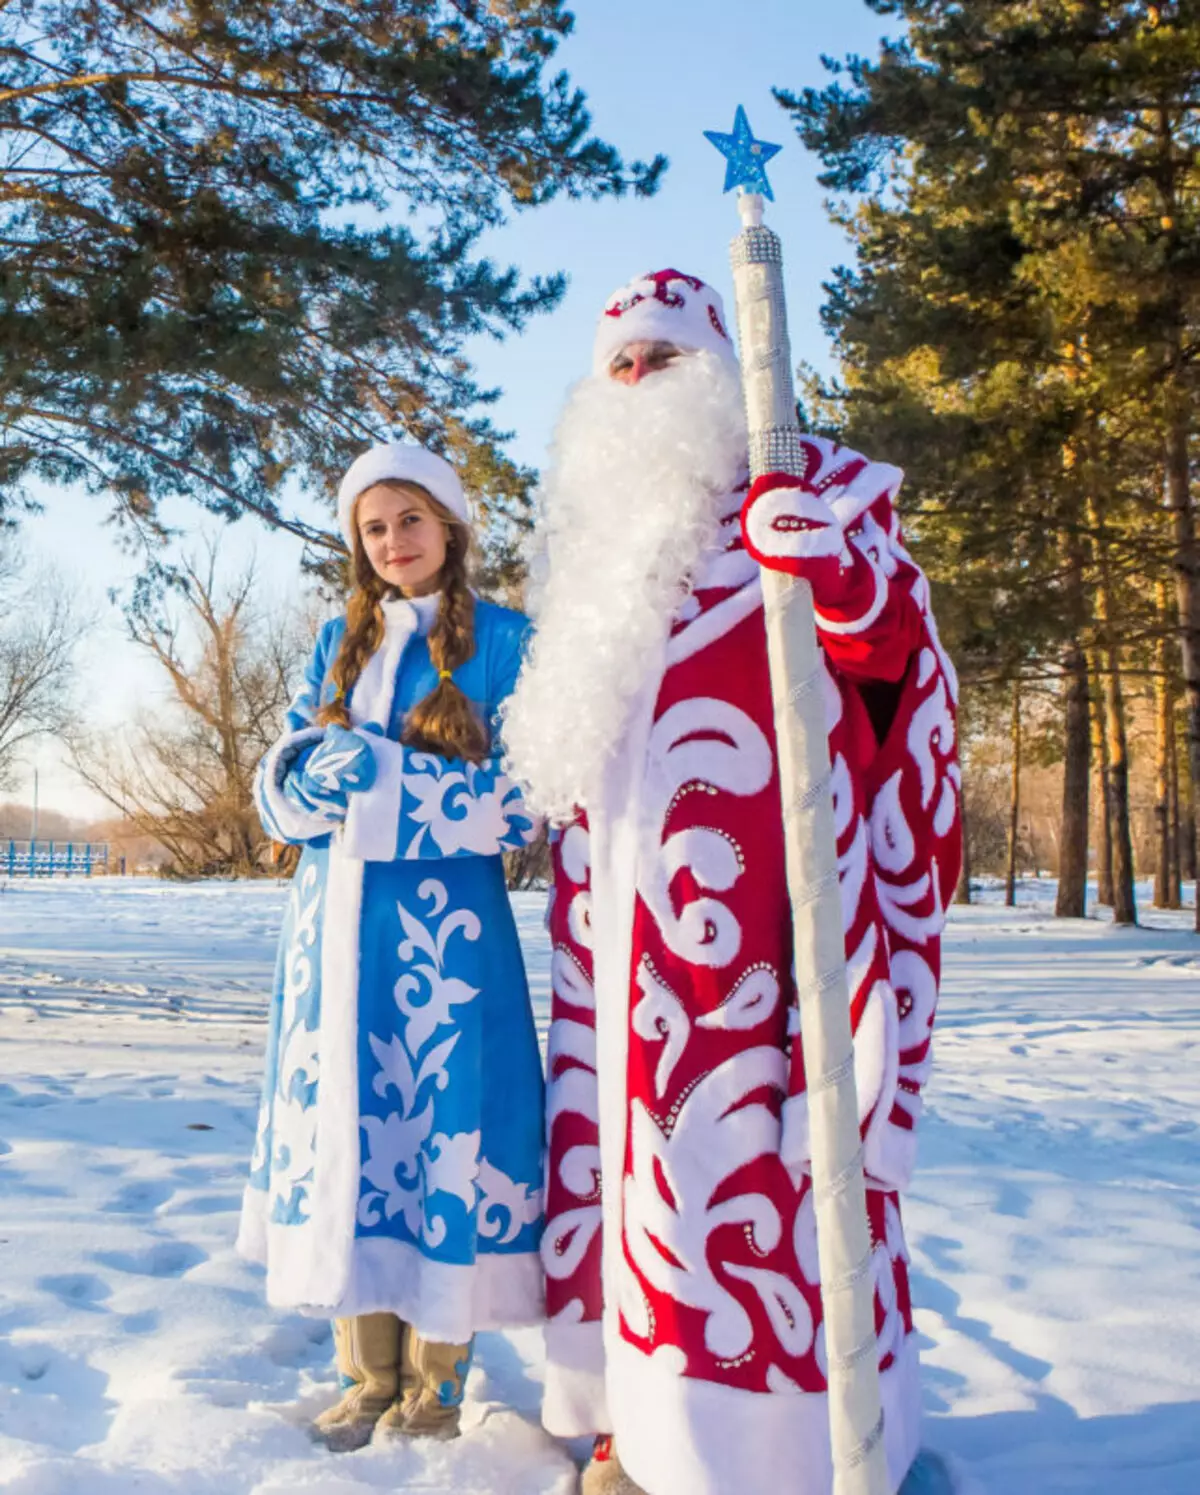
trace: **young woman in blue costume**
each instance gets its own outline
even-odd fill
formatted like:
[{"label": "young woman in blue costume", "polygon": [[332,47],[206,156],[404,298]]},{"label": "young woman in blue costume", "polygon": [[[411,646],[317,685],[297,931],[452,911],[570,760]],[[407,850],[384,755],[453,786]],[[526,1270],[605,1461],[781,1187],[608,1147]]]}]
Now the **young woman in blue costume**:
[{"label": "young woman in blue costume", "polygon": [[314,1433],[334,1449],[356,1448],[375,1435],[454,1436],[475,1331],[541,1321],[542,1073],[521,954],[504,884],[502,853],[529,842],[536,830],[518,789],[499,769],[498,712],[516,680],[529,623],[522,615],[474,596],[467,583],[470,536],[467,502],[454,469],[434,453],[404,443],[371,448],[354,462],[339,491],[339,519],[354,559],[355,586],[344,616],[325,625],[281,735],[260,766],[255,793],[265,828],[277,840],[302,845],[279,948],[260,1121],[238,1241],[243,1254],[266,1265],[270,1303],[332,1318],[344,1396],[317,1420]]}]

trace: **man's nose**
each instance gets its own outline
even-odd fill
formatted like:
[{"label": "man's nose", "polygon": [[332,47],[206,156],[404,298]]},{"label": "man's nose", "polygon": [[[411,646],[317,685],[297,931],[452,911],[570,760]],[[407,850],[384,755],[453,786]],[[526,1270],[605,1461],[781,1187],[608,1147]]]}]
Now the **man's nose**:
[{"label": "man's nose", "polygon": [[644,351],[639,349],[628,350],[627,355],[630,361],[629,366],[621,370],[616,376],[620,381],[632,386],[637,384],[647,374],[652,371],[652,367]]}]

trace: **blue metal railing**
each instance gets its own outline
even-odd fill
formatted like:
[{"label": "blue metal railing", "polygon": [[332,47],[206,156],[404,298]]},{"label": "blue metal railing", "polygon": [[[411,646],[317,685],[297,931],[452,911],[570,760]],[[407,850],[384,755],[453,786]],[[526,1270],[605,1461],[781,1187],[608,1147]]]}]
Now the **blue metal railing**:
[{"label": "blue metal railing", "polygon": [[0,871],[10,876],[88,876],[96,868],[107,868],[109,860],[109,843],[38,841],[19,841],[10,839],[6,845],[0,840]]}]

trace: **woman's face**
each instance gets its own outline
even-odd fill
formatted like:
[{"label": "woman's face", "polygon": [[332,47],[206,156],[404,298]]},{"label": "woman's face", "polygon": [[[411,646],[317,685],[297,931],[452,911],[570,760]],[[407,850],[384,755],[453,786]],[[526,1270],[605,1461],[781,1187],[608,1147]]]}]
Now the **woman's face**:
[{"label": "woman's face", "polygon": [[438,590],[447,549],[448,533],[446,525],[434,515],[423,494],[380,483],[365,490],[356,501],[356,519],[360,539],[371,566],[380,578],[406,596],[422,596]]}]

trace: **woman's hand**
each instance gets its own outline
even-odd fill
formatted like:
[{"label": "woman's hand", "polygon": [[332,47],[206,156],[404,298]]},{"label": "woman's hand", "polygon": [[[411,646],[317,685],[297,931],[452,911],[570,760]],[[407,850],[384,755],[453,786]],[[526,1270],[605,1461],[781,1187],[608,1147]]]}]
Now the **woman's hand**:
[{"label": "woman's hand", "polygon": [[368,741],[360,732],[331,724],[320,742],[289,771],[284,788],[285,795],[297,808],[332,822],[343,821],[347,810],[349,794],[370,789],[376,778],[375,758]]}]

